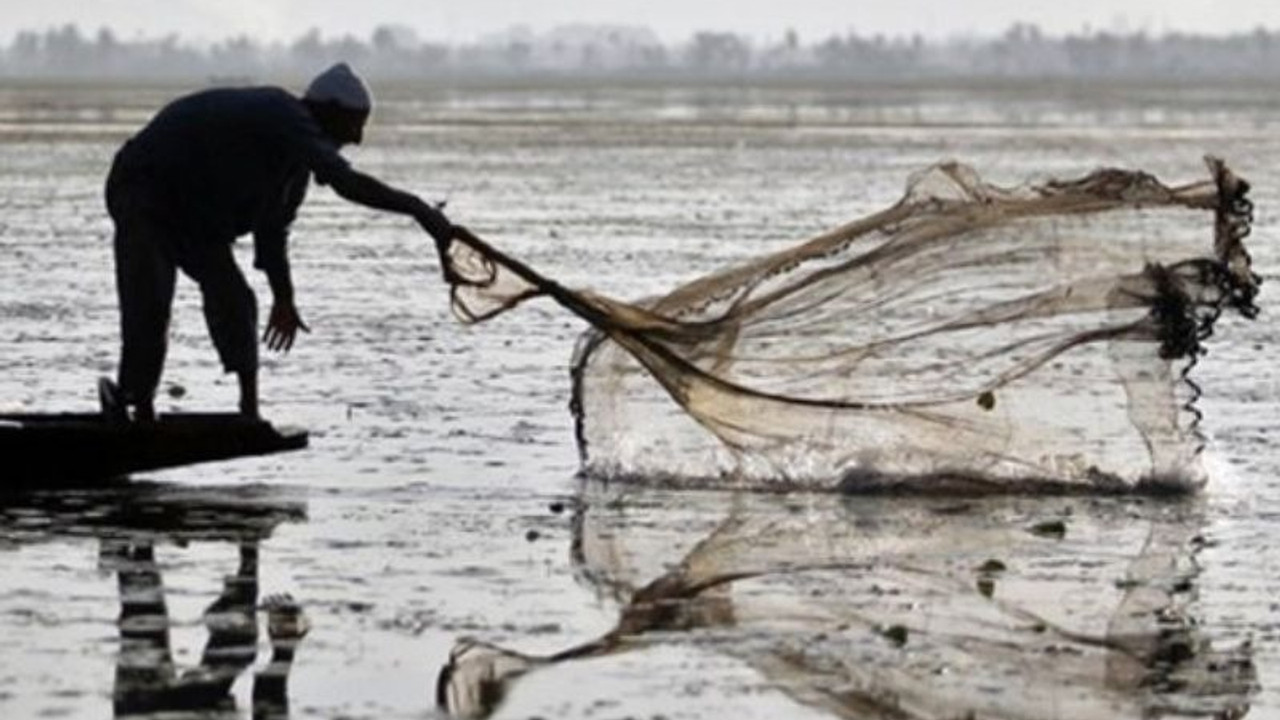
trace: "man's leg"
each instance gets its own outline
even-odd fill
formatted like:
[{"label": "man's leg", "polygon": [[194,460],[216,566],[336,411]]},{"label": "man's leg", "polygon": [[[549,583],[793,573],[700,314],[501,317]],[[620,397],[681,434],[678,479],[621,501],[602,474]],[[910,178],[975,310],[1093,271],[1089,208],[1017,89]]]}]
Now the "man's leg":
[{"label": "man's leg", "polygon": [[255,418],[259,417],[257,375],[258,366],[256,297],[233,258],[232,245],[219,243],[201,249],[200,255],[183,264],[183,270],[197,282],[202,293],[203,309],[208,329],[225,370],[237,374],[240,391],[239,409],[244,416]]},{"label": "man's leg", "polygon": [[256,419],[260,417],[257,374],[256,368],[248,370],[237,371],[238,381],[240,392],[239,409],[243,416]]},{"label": "man's leg", "polygon": [[126,404],[134,406],[136,420],[149,421],[154,419],[154,397],[160,378],[167,350],[167,338],[176,278],[176,268],[164,245],[160,230],[153,224],[141,219],[130,219],[124,222],[117,221],[114,239],[115,266],[122,342],[118,379]]}]

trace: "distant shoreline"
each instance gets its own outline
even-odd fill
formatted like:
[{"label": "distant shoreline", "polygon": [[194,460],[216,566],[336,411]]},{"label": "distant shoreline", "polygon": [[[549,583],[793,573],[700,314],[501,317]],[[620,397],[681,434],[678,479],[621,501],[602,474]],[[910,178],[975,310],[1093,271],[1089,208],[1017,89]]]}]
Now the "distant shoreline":
[{"label": "distant shoreline", "polygon": [[313,30],[290,42],[263,42],[243,35],[200,45],[175,36],[121,40],[107,28],[88,35],[72,24],[40,31],[20,30],[0,50],[0,79],[33,78],[48,81],[129,78],[190,83],[303,80],[334,61],[347,60],[373,81],[408,81],[438,85],[478,85],[508,82],[560,83],[605,81],[632,84],[963,82],[972,81],[1099,81],[1164,82],[1248,80],[1270,82],[1280,64],[1280,30],[1261,29],[1226,35],[1092,31],[1058,36],[1046,34],[1033,24],[1014,23],[1001,35],[978,39],[927,39],[922,36],[860,35],[851,31],[803,40],[790,30],[777,41],[759,41],[731,32],[699,31],[680,43],[664,42],[645,28],[606,26],[571,26],[540,33],[507,33],[473,43],[442,44],[420,40],[409,28],[381,25],[367,39],[353,36],[326,37]]}]

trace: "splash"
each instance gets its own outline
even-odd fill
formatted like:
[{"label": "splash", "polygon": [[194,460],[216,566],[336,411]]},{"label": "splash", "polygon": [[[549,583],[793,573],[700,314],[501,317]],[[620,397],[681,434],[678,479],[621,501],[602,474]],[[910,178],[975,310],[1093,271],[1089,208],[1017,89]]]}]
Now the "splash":
[{"label": "splash", "polygon": [[664,296],[632,303],[565,288],[461,229],[448,255],[454,312],[465,322],[482,322],[532,297],[549,296],[593,325],[575,352],[573,404],[583,465],[587,474],[701,485],[858,490],[899,489],[1008,491],[1028,487],[1123,492],[1151,486],[1193,488],[1204,482],[1198,387],[1189,377],[1219,316],[1228,309],[1252,319],[1259,282],[1244,244],[1253,214],[1247,186],[1219,160],[1209,158],[1210,179],[1172,187],[1143,172],[1106,168],[1083,177],[1002,188],[984,182],[971,168],[953,162],[934,166],[911,177],[904,197],[891,207],[780,252],[693,281]]}]

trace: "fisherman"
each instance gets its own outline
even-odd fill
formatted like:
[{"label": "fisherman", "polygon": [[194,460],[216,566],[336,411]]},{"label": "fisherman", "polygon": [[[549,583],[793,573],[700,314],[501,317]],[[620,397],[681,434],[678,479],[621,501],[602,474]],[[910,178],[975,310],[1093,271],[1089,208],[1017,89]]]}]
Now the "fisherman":
[{"label": "fisherman", "polygon": [[117,384],[105,378],[98,383],[104,411],[113,420],[148,421],[155,419],[154,398],[163,366],[177,269],[199,284],[208,329],[225,370],[238,376],[241,415],[259,417],[256,298],[233,257],[232,244],[238,236],[253,233],[254,267],[266,273],[273,299],[262,341],[271,351],[288,352],[300,331],[310,332],[296,307],[287,249],[288,232],[312,176],[344,198],[367,207],[412,216],[434,239],[443,260],[454,230],[442,212],[413,194],[396,189],[353,168],[338,152],[343,145],[360,143],[373,103],[365,83],[343,62],[316,76],[300,99],[279,87],[213,89],[185,96],[170,103],[117,152],[106,185],[106,203],[115,226],[114,251],[122,340]]}]

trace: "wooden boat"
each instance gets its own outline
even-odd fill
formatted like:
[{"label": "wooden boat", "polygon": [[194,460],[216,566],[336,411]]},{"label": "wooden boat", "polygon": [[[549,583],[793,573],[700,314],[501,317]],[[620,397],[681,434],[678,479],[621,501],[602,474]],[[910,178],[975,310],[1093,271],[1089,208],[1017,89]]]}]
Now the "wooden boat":
[{"label": "wooden boat", "polygon": [[262,455],[305,448],[309,442],[305,430],[275,427],[266,421],[247,419],[237,414],[162,414],[155,423],[110,423],[97,413],[69,414],[0,414],[0,491],[100,484],[135,473],[248,456]]}]

